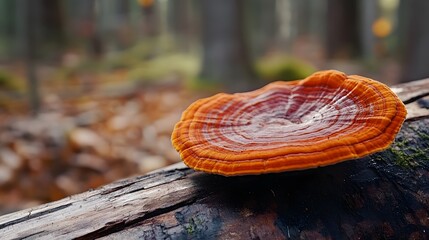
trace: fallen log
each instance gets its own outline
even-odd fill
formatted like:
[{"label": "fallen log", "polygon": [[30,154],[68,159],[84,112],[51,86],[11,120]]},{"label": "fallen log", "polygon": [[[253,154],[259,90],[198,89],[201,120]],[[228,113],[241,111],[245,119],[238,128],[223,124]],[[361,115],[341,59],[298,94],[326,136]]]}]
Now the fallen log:
[{"label": "fallen log", "polygon": [[327,167],[303,171],[256,176],[224,177],[193,171],[180,163],[146,175],[127,179],[57,201],[6,215],[0,217],[0,239],[38,239],[138,239],[211,239],[215,238],[226,239],[426,239],[429,235],[429,127],[429,112],[428,108],[429,79],[393,87],[403,101],[407,103],[408,117],[394,143],[389,149],[363,158]]}]

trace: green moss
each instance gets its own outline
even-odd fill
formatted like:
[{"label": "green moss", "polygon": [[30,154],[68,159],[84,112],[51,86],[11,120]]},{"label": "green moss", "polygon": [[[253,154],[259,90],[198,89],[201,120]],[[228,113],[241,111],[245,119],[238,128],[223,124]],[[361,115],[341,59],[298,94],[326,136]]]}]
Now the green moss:
[{"label": "green moss", "polygon": [[429,134],[426,133],[418,130],[412,127],[408,127],[416,134],[417,134],[417,136],[426,141],[429,141]]},{"label": "green moss", "polygon": [[187,230],[188,235],[192,235],[195,231],[196,229],[194,225],[193,224],[189,224],[185,226],[186,232]]},{"label": "green moss", "polygon": [[0,90],[11,91],[15,91],[19,92],[23,90],[24,86],[23,87],[24,80],[19,78],[20,77],[16,76],[9,72],[4,70],[0,70]]},{"label": "green moss", "polygon": [[389,150],[395,157],[395,164],[396,164],[403,167],[408,167],[408,168],[413,166],[415,164],[412,164],[412,158],[410,158],[410,156],[406,154],[402,151],[394,148],[390,148]]},{"label": "green moss", "polygon": [[199,66],[198,58],[190,55],[178,54],[171,54],[169,55],[160,56],[154,59],[140,62],[139,64],[129,69],[128,75],[128,79],[132,81],[143,82],[148,82],[165,78],[168,78],[169,76],[178,77],[185,79],[190,79],[195,76],[196,76]]},{"label": "green moss", "polygon": [[223,91],[225,87],[220,83],[219,82],[207,79],[204,79],[200,77],[197,76],[190,79],[190,80],[186,82],[186,88],[197,92],[204,92],[208,94],[214,94]]},{"label": "green moss", "polygon": [[[143,62],[160,59],[159,58],[169,54],[174,51],[174,42],[167,37],[157,37],[155,38],[150,38],[140,42],[132,47],[122,51],[110,54],[102,61],[101,66],[104,71],[108,70],[133,68],[139,65]],[[180,62],[177,64],[181,64]]]},{"label": "green moss", "polygon": [[[419,164],[415,160],[429,161],[429,157],[427,153],[429,152],[429,148],[424,148],[422,149],[414,147],[412,142],[405,140],[397,141],[387,150],[394,155],[396,164],[403,167],[413,167]],[[420,138],[425,137],[429,137],[427,134],[415,131]]]},{"label": "green moss", "polygon": [[275,55],[277,56],[272,56],[263,58],[258,61],[256,65],[257,71],[262,79],[272,81],[281,80],[285,81],[302,79],[306,77],[315,72],[315,68],[307,63],[294,58],[289,57],[280,55]]},{"label": "green moss", "polygon": [[188,235],[190,235],[194,234],[200,230],[200,226],[203,224],[202,220],[197,217],[198,218],[191,218],[189,223],[185,224],[185,229]]},{"label": "green moss", "polygon": [[385,161],[385,160],[381,155],[377,154],[376,153],[373,157],[374,160],[377,161]]}]

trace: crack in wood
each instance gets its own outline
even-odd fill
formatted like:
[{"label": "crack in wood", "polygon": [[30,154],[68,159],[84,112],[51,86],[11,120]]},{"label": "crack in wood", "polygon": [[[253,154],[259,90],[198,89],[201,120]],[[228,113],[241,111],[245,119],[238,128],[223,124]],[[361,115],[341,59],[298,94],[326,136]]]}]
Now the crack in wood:
[{"label": "crack in wood", "polygon": [[[111,198],[115,198],[118,195],[124,195],[134,193],[141,191],[146,190],[153,188],[159,187],[177,180],[182,179],[188,174],[181,171],[173,170],[164,172],[167,174],[161,178],[159,177],[158,173],[152,174],[154,175],[153,180],[155,181],[151,182],[152,181],[146,182],[151,178],[145,178],[144,181],[137,181],[129,183],[109,189],[108,189],[99,194],[104,195],[111,194]],[[120,192],[121,189],[127,192]],[[117,195],[110,193],[116,193],[117,191]]]},{"label": "crack in wood", "polygon": [[151,210],[150,212],[145,213],[140,217],[133,219],[124,219],[120,221],[114,221],[106,223],[104,227],[76,238],[74,239],[78,240],[84,240],[89,239],[100,238],[108,235],[114,233],[122,231],[129,227],[130,227],[148,219],[167,213],[186,206],[191,205],[197,200],[198,194],[197,194],[191,198],[185,200],[177,203],[173,205],[161,208]]},{"label": "crack in wood", "polygon": [[41,231],[39,231],[32,234],[26,236],[22,238],[18,238],[21,240],[26,239],[34,239],[35,237],[43,235],[44,232],[45,234],[45,231],[43,230]]},{"label": "crack in wood", "polygon": [[422,92],[422,93],[409,98],[410,99],[403,100],[403,102],[404,104],[408,104],[416,101],[427,96],[429,96],[429,91],[427,92]]},{"label": "crack in wood", "polygon": [[19,218],[18,218],[12,221],[0,224],[0,229],[3,229],[9,226],[10,226],[35,218],[52,213],[59,211],[68,207],[72,205],[72,203],[68,203],[60,206],[43,211],[35,213],[34,214],[30,212],[27,216]]},{"label": "crack in wood", "polygon": [[129,183],[122,185],[112,188],[104,190],[105,191],[100,192],[100,195],[105,195],[110,194],[112,193],[128,187],[137,183],[138,182],[129,182]]},{"label": "crack in wood", "polygon": [[429,99],[428,99],[424,97],[422,98],[418,100],[417,99],[417,104],[422,108],[429,109]]},{"label": "crack in wood", "polygon": [[[184,177],[186,175],[181,172],[176,171],[178,170],[173,170],[166,172],[166,174],[163,178],[167,180],[164,182],[159,183],[155,185],[148,183],[145,182],[152,178],[153,178],[158,181],[157,176],[157,174],[152,174],[142,177],[140,177],[136,179],[128,180],[124,180],[116,183],[120,185],[111,188],[105,189],[99,189],[102,191],[98,194],[101,195],[106,195],[114,193],[132,186],[135,185],[144,183],[144,186],[139,186],[135,189],[131,189],[131,190],[127,192],[127,194],[137,192],[143,190],[149,189],[154,187],[158,187],[160,185],[166,184],[170,182]],[[178,174],[177,178],[171,179],[169,179],[172,175],[173,177]]]}]

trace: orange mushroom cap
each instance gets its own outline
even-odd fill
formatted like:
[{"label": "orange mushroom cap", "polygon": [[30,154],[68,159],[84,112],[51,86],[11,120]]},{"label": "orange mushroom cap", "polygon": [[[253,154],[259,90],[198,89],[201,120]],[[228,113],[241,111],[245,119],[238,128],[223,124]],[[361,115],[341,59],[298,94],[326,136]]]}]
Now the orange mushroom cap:
[{"label": "orange mushroom cap", "polygon": [[180,120],[175,126],[172,136],[172,144],[180,154],[185,164],[194,169],[227,176],[271,173],[312,168],[334,164],[347,160],[362,157],[387,148],[391,144],[402,125],[407,113],[404,105],[400,100],[386,85],[371,79],[355,75],[348,76],[338,71],[330,70],[315,73],[305,79],[291,82],[277,82],[271,83],[260,89],[244,93],[228,94],[222,93],[194,102],[184,112]]}]

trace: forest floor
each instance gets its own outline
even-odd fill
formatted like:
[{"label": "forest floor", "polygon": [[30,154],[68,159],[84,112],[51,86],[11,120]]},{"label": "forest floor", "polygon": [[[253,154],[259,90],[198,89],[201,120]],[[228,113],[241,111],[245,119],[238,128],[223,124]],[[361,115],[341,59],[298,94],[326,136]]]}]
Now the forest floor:
[{"label": "forest floor", "polygon": [[[2,104],[7,106],[0,114],[0,215],[46,202],[52,201],[115,181],[122,178],[143,174],[179,161],[179,156],[170,143],[170,135],[183,110],[199,96],[191,94],[177,81],[137,88],[123,80],[115,82],[86,82],[60,89],[56,86],[43,83],[42,94],[42,109],[36,117],[28,115],[25,99],[18,99]],[[65,93],[62,95],[55,94],[59,92]]]}]

